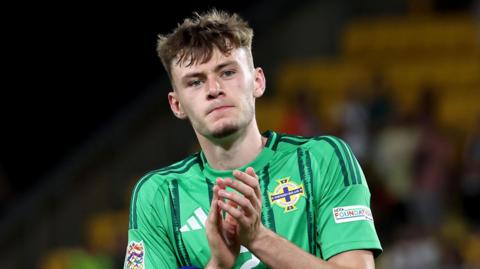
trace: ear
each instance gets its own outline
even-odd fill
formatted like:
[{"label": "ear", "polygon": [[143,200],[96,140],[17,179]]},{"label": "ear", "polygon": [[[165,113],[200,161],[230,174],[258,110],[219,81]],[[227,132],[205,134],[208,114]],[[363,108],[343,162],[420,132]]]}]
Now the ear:
[{"label": "ear", "polygon": [[254,83],[254,93],[253,93],[255,98],[259,98],[260,97],[264,94],[266,86],[266,79],[264,74],[263,69],[258,67],[254,71],[255,80]]},{"label": "ear", "polygon": [[176,92],[174,91],[172,91],[168,93],[168,100],[172,111],[175,116],[180,119],[186,119],[187,117],[184,111],[183,110],[181,103],[180,103]]}]

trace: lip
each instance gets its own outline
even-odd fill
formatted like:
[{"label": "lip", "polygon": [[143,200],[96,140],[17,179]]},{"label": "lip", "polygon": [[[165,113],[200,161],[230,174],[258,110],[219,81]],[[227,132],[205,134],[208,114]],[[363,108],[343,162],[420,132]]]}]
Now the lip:
[{"label": "lip", "polygon": [[216,111],[221,111],[225,109],[231,108],[234,106],[228,105],[219,105],[221,106],[217,106],[209,110],[208,114],[209,114]]}]

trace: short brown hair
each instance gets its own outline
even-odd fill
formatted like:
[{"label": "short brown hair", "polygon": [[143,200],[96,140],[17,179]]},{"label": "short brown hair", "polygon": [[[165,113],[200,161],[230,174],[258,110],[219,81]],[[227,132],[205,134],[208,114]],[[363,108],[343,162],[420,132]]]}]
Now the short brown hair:
[{"label": "short brown hair", "polygon": [[194,13],[194,18],[187,18],[175,28],[173,32],[167,35],[158,35],[157,53],[170,78],[171,78],[171,65],[173,60],[177,58],[176,64],[185,64],[188,66],[209,61],[215,48],[219,49],[223,54],[228,55],[233,49],[240,48],[246,48],[251,60],[251,46],[253,35],[253,31],[245,21],[236,14],[230,14],[226,12],[214,9],[202,14]]}]

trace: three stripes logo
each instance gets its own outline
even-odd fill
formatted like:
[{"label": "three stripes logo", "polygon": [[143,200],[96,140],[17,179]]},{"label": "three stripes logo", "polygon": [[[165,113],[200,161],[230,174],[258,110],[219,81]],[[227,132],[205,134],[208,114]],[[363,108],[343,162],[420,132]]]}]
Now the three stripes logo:
[{"label": "three stripes logo", "polygon": [[183,225],[180,229],[180,233],[181,231],[182,233],[196,230],[204,229],[207,218],[207,215],[204,210],[200,207],[195,210],[193,215],[187,219],[187,224]]}]

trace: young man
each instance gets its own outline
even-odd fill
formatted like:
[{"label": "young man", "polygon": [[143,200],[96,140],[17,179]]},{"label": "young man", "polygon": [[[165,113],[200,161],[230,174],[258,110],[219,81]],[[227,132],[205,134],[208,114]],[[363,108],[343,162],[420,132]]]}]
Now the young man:
[{"label": "young man", "polygon": [[338,138],[327,136],[308,138],[279,134],[271,131],[261,134],[255,119],[255,99],[263,95],[266,83],[262,69],[254,67],[251,50],[253,31],[239,16],[213,10],[186,20],[169,35],[160,37],[157,50],[174,88],[167,96],[175,117],[190,120],[202,150],[173,165],[148,173],[138,182],[133,191],[130,210],[129,239],[125,263],[125,268],[175,268],[186,266],[218,268],[374,268],[373,257],[381,252],[381,245],[376,234],[370,209],[370,193],[364,176],[348,145]]}]

